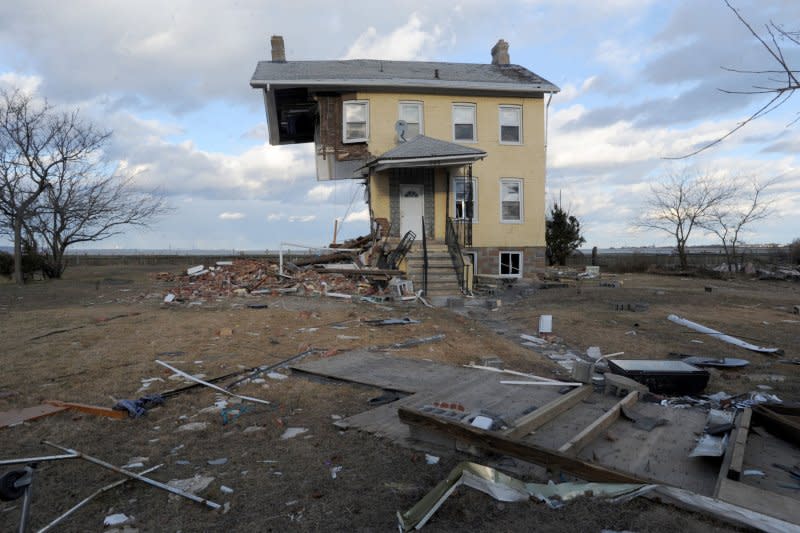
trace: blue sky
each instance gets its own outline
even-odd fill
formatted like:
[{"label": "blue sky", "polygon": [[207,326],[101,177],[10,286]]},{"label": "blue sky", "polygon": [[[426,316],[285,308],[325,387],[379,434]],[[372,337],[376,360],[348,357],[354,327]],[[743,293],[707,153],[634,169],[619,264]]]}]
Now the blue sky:
[{"label": "blue sky", "polygon": [[[763,97],[724,94],[718,89],[747,90],[756,80],[721,68],[755,69],[774,68],[765,52],[751,37],[722,0],[668,1],[627,0],[497,1],[299,2],[242,0],[232,3],[206,1],[140,2],[92,1],[33,1],[0,4],[0,85],[25,89],[57,105],[72,108],[115,133],[107,155],[123,162],[143,188],[159,187],[174,210],[146,231],[133,230],[95,246],[107,248],[201,248],[257,250],[277,247],[281,241],[319,245],[330,243],[335,218],[343,221],[344,238],[369,231],[362,190],[356,182],[316,183],[311,145],[274,147],[267,144],[261,95],[247,84],[257,61],[269,58],[269,36],[279,33],[285,37],[288,60],[356,58],[489,62],[489,49],[500,37],[509,41],[511,59],[562,87],[550,108],[547,198],[560,197],[582,222],[588,246],[669,245],[669,236],[633,228],[651,185],[670,173],[697,172],[722,180],[736,178],[778,179],[771,188],[774,214],[743,237],[749,242],[785,243],[800,236],[795,214],[800,212],[800,176],[796,154],[800,145],[800,124],[790,126],[799,109],[792,100],[772,114],[752,123],[717,147],[679,163],[666,160],[723,134],[763,103]],[[758,30],[768,21],[800,21],[800,1],[730,0]],[[713,243],[715,239],[698,233],[695,244]],[[787,46],[790,59],[798,59],[797,48]]]}]

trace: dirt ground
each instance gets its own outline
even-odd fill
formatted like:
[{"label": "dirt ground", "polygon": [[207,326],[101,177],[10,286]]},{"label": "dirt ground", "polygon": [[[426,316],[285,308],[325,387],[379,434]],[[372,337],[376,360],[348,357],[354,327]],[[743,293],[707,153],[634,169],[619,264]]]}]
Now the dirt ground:
[{"label": "dirt ground", "polygon": [[[544,375],[566,375],[555,363],[520,344],[519,333],[535,334],[539,314],[553,314],[554,331],[575,353],[597,345],[606,353],[624,351],[627,358],[663,358],[674,352],[750,359],[751,365],[744,370],[714,371],[707,392],[743,393],[765,387],[785,401],[800,401],[799,367],[777,361],[799,358],[800,318],[790,312],[800,301],[800,287],[784,282],[705,280],[643,275],[619,276],[621,288],[606,288],[589,281],[563,289],[535,290],[519,286],[494,297],[503,300],[497,311],[476,305],[452,310],[409,306],[381,306],[310,297],[277,296],[220,299],[196,305],[161,303],[169,285],[152,281],[151,272],[179,268],[121,266],[69,269],[64,280],[32,283],[22,288],[0,281],[0,411],[36,405],[49,398],[111,407],[116,401],[181,387],[155,359],[208,378],[280,361],[314,347],[335,358],[335,352],[445,333],[445,341],[404,350],[395,355],[460,364],[498,356],[508,368]],[[177,395],[142,418],[117,421],[69,411],[0,430],[0,459],[61,453],[40,443],[46,439],[122,466],[134,460],[163,467],[149,475],[163,482],[200,475],[215,477],[202,495],[227,507],[216,512],[133,480],[100,496],[60,525],[61,531],[102,531],[104,516],[124,512],[139,531],[387,531],[396,529],[396,512],[409,509],[465,457],[452,454],[429,466],[421,452],[400,448],[373,435],[336,429],[333,420],[368,410],[368,400],[381,393],[373,388],[293,376],[283,369],[287,379],[269,379],[240,386],[236,392],[270,401],[270,405],[252,404],[226,419],[213,405],[220,395],[204,387]],[[603,529],[642,531],[730,531],[724,524],[640,498],[620,506],[586,497],[555,511],[539,503],[500,503],[469,489],[458,489],[424,528],[429,531],[599,531]],[[32,524],[36,529],[118,476],[81,460],[40,463],[33,486]],[[696,333],[665,320],[670,312],[755,342],[785,349],[781,357],[755,354]],[[0,531],[15,531],[22,501],[0,502]],[[420,320],[422,324],[382,328],[365,326],[360,320],[406,316]],[[645,303],[645,312],[614,311],[614,303]],[[288,427],[308,428],[307,432],[287,441],[280,438]],[[203,431],[180,431],[179,427],[192,422],[207,422]],[[267,308],[250,308],[253,303],[267,304]],[[142,383],[157,377],[146,390]]]}]

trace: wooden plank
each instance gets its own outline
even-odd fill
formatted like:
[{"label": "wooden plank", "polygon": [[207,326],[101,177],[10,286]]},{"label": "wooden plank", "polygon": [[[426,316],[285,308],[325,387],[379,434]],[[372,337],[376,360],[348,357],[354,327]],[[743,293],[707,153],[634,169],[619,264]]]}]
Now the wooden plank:
[{"label": "wooden plank", "polygon": [[62,407],[46,404],[36,406],[2,412],[0,412],[0,428],[16,425],[26,421],[33,420],[60,412],[66,410],[66,407]]},{"label": "wooden plank", "polygon": [[623,406],[628,407],[636,403],[639,393],[638,391],[632,391],[603,415],[566,443],[559,448],[558,452],[570,455],[577,455],[585,446],[598,437],[601,433],[609,428],[619,417]]},{"label": "wooden plank", "polygon": [[730,436],[734,442],[731,457],[731,462],[727,473],[727,477],[732,480],[739,481],[741,477],[747,438],[752,415],[752,409],[748,407],[744,409],[737,419],[736,428],[735,432]]},{"label": "wooden plank", "polygon": [[800,525],[800,501],[789,497],[725,478],[721,483],[718,499],[733,504],[764,514]]},{"label": "wooden plank", "polygon": [[81,412],[98,416],[102,416],[115,419],[123,419],[128,418],[128,413],[125,411],[115,410],[103,407],[71,402],[64,402],[56,400],[47,400],[45,403],[59,407],[70,409]]},{"label": "wooden plank", "polygon": [[793,525],[785,521],[751,509],[677,488],[662,485],[654,488],[651,492],[644,494],[645,497],[661,502],[670,504],[680,508],[714,517],[719,520],[738,526],[745,526],[753,530],[762,531],[766,533],[784,533],[796,530]]},{"label": "wooden plank", "polygon": [[432,429],[462,440],[486,450],[507,455],[572,474],[579,478],[591,481],[627,483],[652,483],[656,480],[647,479],[586,462],[559,452],[544,448],[497,433],[462,424],[452,420],[446,420],[416,409],[401,406],[397,411],[401,421],[406,423]]},{"label": "wooden plank", "polygon": [[757,405],[754,409],[754,414],[757,422],[762,425],[770,432],[788,441],[800,446],[800,424],[793,419],[800,413],[800,409],[775,405]]},{"label": "wooden plank", "polygon": [[503,433],[510,438],[521,438],[567,411],[590,395],[591,395],[593,387],[590,385],[585,385],[570,392],[519,418],[513,422],[513,427]]}]

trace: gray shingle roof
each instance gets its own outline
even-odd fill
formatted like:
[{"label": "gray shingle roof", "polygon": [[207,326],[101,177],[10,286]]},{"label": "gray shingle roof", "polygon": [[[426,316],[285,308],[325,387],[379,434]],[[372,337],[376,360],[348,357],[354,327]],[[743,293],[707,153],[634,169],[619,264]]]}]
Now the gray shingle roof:
[{"label": "gray shingle roof", "polygon": [[278,86],[295,87],[387,88],[402,87],[433,90],[471,89],[476,91],[499,92],[505,91],[527,93],[558,92],[559,88],[550,82],[519,65],[501,65],[437,62],[362,60],[333,60],[329,61],[298,61],[280,62],[260,61],[249,83],[254,87]]},{"label": "gray shingle roof", "polygon": [[400,144],[377,157],[380,161],[398,159],[429,158],[455,156],[485,156],[486,152],[478,149],[458,144],[437,139],[423,135],[419,135],[408,141]]}]

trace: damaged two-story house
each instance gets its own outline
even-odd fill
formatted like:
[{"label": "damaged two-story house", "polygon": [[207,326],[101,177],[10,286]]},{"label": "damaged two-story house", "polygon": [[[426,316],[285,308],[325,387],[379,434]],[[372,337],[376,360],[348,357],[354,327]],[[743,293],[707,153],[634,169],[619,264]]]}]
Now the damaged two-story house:
[{"label": "damaged two-story house", "polygon": [[449,265],[462,289],[470,274],[507,277],[531,276],[545,263],[545,189],[547,105],[558,87],[525,68],[509,63],[508,44],[501,40],[491,49],[491,64],[369,60],[287,61],[282,37],[272,37],[272,60],[259,62],[249,84],[263,91],[270,144],[315,143],[317,180],[356,179],[365,181],[370,217],[397,239],[411,231],[417,239],[409,256],[409,269],[419,265],[423,232],[429,256],[427,264],[443,268],[443,263],[435,260],[436,254],[453,257]]}]

